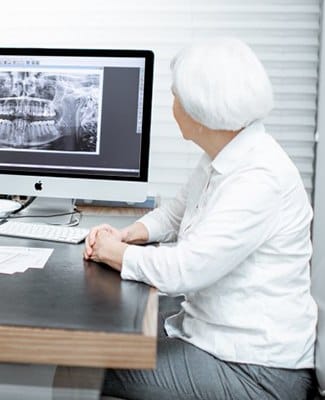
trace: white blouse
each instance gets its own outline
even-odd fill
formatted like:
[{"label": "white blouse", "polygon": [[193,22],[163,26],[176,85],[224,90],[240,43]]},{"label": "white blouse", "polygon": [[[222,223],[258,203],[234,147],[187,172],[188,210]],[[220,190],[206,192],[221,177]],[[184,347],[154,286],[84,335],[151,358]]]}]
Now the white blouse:
[{"label": "white blouse", "polygon": [[205,154],[187,183],[174,200],[146,215],[140,220],[148,229],[150,242],[174,242],[172,246],[128,246],[124,255],[121,275],[123,279],[130,279],[145,282],[170,295],[185,294],[181,312],[167,319],[165,326],[168,336],[180,338],[226,361],[248,363],[287,368],[306,368],[314,366],[314,346],[317,309],[310,293],[310,274],[309,261],[311,256],[310,227],[312,211],[298,171],[284,151],[272,137],[265,132],[263,124],[258,120],[242,131],[212,160]]}]

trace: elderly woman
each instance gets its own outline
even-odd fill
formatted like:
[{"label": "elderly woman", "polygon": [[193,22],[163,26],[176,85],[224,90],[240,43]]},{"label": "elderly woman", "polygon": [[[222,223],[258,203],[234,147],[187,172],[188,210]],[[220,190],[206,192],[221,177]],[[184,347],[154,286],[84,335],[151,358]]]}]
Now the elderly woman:
[{"label": "elderly woman", "polygon": [[[179,311],[163,321],[159,338],[157,368],[152,371],[107,371],[103,392],[129,399],[153,400],[266,399],[306,399],[312,385],[316,313],[316,306],[310,294],[309,260],[311,255],[310,226],[312,211],[297,169],[276,141],[266,132],[261,121],[272,108],[272,88],[265,70],[250,48],[239,40],[222,38],[211,44],[192,46],[181,51],[172,62],[173,113],[184,138],[193,142],[203,150],[204,154],[189,180],[174,200],[148,214],[132,225],[120,231],[108,225],[93,228],[86,241],[84,258],[105,263],[121,272],[121,278],[145,282],[172,296],[185,295]],[[173,246],[136,246],[147,242],[174,242]]]}]

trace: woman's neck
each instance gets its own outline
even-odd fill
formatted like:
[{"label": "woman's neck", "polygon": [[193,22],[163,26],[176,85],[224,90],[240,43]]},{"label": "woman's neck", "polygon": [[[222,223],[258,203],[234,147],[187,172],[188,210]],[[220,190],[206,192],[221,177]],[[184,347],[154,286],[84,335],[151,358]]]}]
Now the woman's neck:
[{"label": "woman's neck", "polygon": [[224,130],[212,130],[206,127],[202,126],[198,134],[195,138],[191,139],[209,155],[211,159],[214,159],[217,155],[234,137],[238,135],[238,134],[242,129],[234,131]]}]

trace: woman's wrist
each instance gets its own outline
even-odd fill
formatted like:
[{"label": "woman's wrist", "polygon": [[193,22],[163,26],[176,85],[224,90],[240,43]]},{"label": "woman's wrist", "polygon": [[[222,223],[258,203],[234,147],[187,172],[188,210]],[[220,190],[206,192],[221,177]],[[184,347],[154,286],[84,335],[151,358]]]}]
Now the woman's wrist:
[{"label": "woman's wrist", "polygon": [[128,244],[121,242],[117,242],[111,247],[111,251],[110,252],[107,256],[105,260],[103,260],[103,261],[115,269],[119,271],[121,271],[123,260],[124,254],[128,246]]},{"label": "woman's wrist", "polygon": [[130,244],[140,244],[147,243],[149,238],[149,234],[147,229],[143,223],[139,222],[135,222],[135,223],[129,226],[123,230],[123,241]]}]

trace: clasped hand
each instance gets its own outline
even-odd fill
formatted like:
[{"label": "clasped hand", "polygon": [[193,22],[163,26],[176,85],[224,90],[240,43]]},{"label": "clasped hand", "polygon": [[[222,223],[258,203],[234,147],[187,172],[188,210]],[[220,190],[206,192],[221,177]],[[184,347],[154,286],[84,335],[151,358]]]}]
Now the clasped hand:
[{"label": "clasped hand", "polygon": [[85,260],[91,260],[97,262],[104,262],[120,272],[121,270],[124,253],[128,245],[124,242],[127,236],[127,229],[119,230],[107,224],[103,224],[92,228],[85,241],[85,247],[83,255]]}]

